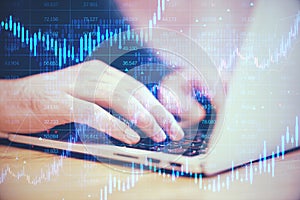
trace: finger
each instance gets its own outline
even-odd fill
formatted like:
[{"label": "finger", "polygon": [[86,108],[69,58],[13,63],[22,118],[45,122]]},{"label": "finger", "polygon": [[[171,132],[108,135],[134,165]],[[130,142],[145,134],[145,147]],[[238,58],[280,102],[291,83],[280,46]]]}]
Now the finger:
[{"label": "finger", "polygon": [[[156,142],[160,142],[166,139],[166,136],[163,130],[152,115],[132,94],[131,90],[138,85],[138,86],[143,87],[142,84],[126,74],[117,70],[113,68],[107,68],[104,75],[101,78],[101,84],[99,84],[95,92],[95,102],[100,105],[114,110],[120,114],[127,119],[133,121],[145,134]],[[148,90],[148,95],[152,95]]]},{"label": "finger", "polygon": [[140,86],[135,88],[133,92],[133,96],[140,102],[153,116],[157,122],[167,133],[170,136],[171,140],[175,140],[177,141],[183,138],[184,134],[183,130],[182,129],[177,122],[172,114],[158,101],[144,85],[140,85]]},{"label": "finger", "polygon": [[164,79],[161,84],[158,95],[159,100],[171,113],[180,117],[180,121],[179,123],[181,127],[186,128],[191,126],[195,124],[204,119],[206,112],[202,105],[193,97],[192,90],[193,86],[187,81],[185,81],[183,77],[177,73],[173,73]]},{"label": "finger", "polygon": [[[155,137],[156,139],[161,138],[165,138],[165,134],[161,131],[157,132],[157,124],[163,129],[165,130],[172,140],[179,140],[183,138],[184,134],[182,129],[177,122],[174,117],[152,94],[144,85],[130,76],[111,67],[110,71],[113,72],[115,77],[119,77],[119,83],[116,87],[114,91],[116,92],[124,90],[128,92],[131,96],[134,96],[139,103],[153,116],[155,120],[151,120],[148,127],[153,127],[155,131],[154,134],[158,134]],[[146,111],[142,113],[147,117]]]},{"label": "finger", "polygon": [[[109,67],[111,68],[107,68],[101,78],[101,84],[99,84],[95,94],[97,104],[102,106],[111,108],[115,110],[122,115],[127,115],[126,119],[133,120],[138,117],[137,126],[146,134],[156,142],[160,142],[165,140],[166,136],[162,128],[166,128],[164,129],[167,130],[166,126],[161,126],[162,124],[157,119],[150,111],[150,109],[146,108],[140,100],[134,97],[134,92],[136,87],[145,89],[145,86],[130,76],[116,69]],[[159,103],[146,88],[145,98],[151,97],[151,101],[154,101],[159,104]],[[106,94],[104,99],[103,97],[103,93]],[[135,108],[133,109],[132,105],[135,105]],[[170,114],[171,118],[173,116]]]},{"label": "finger", "polygon": [[87,125],[98,130],[107,134],[118,140],[119,140],[128,144],[133,144],[137,143],[140,139],[139,135],[123,122],[113,116],[105,110],[97,105],[80,99],[74,98],[74,110],[73,121],[78,123],[82,123]]},{"label": "finger", "polygon": [[155,119],[143,106],[137,99],[130,94],[126,92],[118,92],[113,96],[112,101],[110,106],[118,113],[133,123],[155,142],[160,142],[166,139],[166,136],[164,132]]}]

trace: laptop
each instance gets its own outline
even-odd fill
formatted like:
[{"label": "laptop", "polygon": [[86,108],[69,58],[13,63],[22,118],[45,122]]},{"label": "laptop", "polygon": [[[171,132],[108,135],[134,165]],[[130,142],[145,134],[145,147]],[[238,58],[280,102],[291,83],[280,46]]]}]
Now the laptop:
[{"label": "laptop", "polygon": [[[141,164],[161,169],[180,171],[187,173],[200,173],[211,175],[236,167],[271,157],[279,157],[283,159],[286,152],[299,149],[298,117],[300,112],[300,90],[296,83],[300,70],[293,61],[285,61],[273,64],[267,69],[261,69],[250,62],[241,60],[226,90],[217,68],[205,51],[196,42],[180,33],[166,29],[152,28],[144,28],[120,33],[108,38],[88,56],[86,60],[98,59],[127,73],[143,83],[156,98],[162,79],[178,67],[188,67],[198,73],[209,92],[209,96],[205,91],[194,90],[192,93],[195,99],[205,108],[206,114],[205,118],[197,124],[184,129],[185,135],[181,141],[171,141],[168,137],[164,142],[157,143],[146,137],[134,124],[112,110],[107,110],[113,115],[126,123],[141,135],[141,140],[138,144],[130,145],[121,142],[84,124],[75,124],[75,132],[67,132],[24,135],[18,134],[2,134],[2,136],[13,142],[33,145],[37,146],[71,151],[95,156],[99,161],[107,159],[130,163]],[[286,60],[296,60],[299,47],[294,49]],[[94,119],[92,115],[83,117]],[[175,120],[180,120],[176,115]],[[76,104],[73,109],[76,111]]]}]

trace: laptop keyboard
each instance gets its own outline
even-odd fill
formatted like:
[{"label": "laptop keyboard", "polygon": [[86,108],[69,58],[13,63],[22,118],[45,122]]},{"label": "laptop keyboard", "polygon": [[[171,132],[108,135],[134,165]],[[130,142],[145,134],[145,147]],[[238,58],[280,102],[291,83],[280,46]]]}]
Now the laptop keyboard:
[{"label": "laptop keyboard", "polygon": [[[184,130],[185,134],[183,139],[179,141],[173,141],[167,136],[166,140],[158,143],[153,141],[149,138],[141,138],[138,144],[130,145],[126,144],[115,139],[110,136],[110,140],[114,145],[145,150],[162,152],[166,153],[175,154],[181,154],[185,156],[194,156],[207,153],[208,144],[216,118],[215,111],[209,100],[203,95],[198,91],[194,91],[194,96],[197,101],[202,104],[206,111],[206,115],[205,119],[201,121],[198,125]],[[146,84],[147,88],[151,91],[153,95],[157,98],[157,93],[159,86],[158,84]],[[133,124],[119,115],[114,113],[115,116],[126,123],[134,130],[137,132],[141,131]],[[177,115],[173,117],[178,121],[180,121],[180,119]]]},{"label": "laptop keyboard", "polygon": [[173,154],[181,154],[187,156],[194,156],[202,154],[205,154],[207,151],[208,135],[204,134],[198,132],[192,135],[185,135],[185,136],[182,140],[178,141],[171,141],[168,137],[165,141],[158,143],[154,142],[149,138],[142,138],[138,144],[133,145],[129,145],[121,142],[112,138],[111,139],[112,143],[118,146],[126,146],[126,147],[139,149],[153,151],[168,153]]}]

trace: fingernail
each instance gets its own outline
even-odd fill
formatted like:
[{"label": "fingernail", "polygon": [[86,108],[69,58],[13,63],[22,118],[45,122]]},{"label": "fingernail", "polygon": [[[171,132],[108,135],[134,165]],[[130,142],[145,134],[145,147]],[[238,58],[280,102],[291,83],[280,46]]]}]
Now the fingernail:
[{"label": "fingernail", "polygon": [[176,141],[180,140],[184,137],[184,133],[181,127],[176,123],[172,123],[171,127],[170,128],[170,132],[171,130],[170,136],[171,140],[176,140]]},{"label": "fingernail", "polygon": [[129,140],[134,143],[136,143],[140,140],[140,136],[131,129],[130,128],[126,128],[124,132],[125,133],[125,137]]},{"label": "fingernail", "polygon": [[166,136],[164,132],[162,131],[158,132],[160,133],[155,134],[152,138],[155,142],[161,142],[165,140],[166,138]]}]

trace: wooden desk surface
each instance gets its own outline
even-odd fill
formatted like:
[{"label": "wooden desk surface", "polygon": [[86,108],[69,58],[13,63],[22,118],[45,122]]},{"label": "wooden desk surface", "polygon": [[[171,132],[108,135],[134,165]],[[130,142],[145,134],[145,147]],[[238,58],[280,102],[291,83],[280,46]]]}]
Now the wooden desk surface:
[{"label": "wooden desk surface", "polygon": [[[238,168],[239,178],[237,181],[235,172],[234,181],[231,180],[231,172],[224,173],[217,176],[202,179],[198,178],[183,177],[175,178],[172,182],[172,176],[146,171],[142,174],[138,172],[134,177],[129,173],[125,173],[120,170],[130,171],[132,169],[111,164],[89,161],[83,159],[69,158],[62,158],[59,156],[42,152],[0,145],[0,200],[27,199],[95,199],[207,199],[300,199],[300,150],[286,155],[284,161],[280,158],[275,160],[275,172],[274,177],[268,172],[260,174],[259,171],[254,171],[252,185],[249,179],[241,179],[246,172],[246,168]],[[225,177],[230,177],[227,183]],[[258,169],[257,163],[253,167]]]}]

